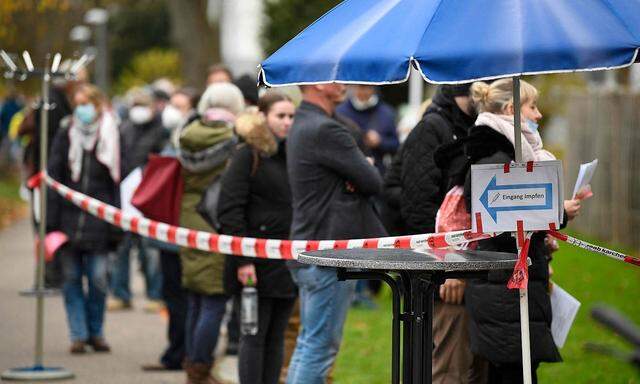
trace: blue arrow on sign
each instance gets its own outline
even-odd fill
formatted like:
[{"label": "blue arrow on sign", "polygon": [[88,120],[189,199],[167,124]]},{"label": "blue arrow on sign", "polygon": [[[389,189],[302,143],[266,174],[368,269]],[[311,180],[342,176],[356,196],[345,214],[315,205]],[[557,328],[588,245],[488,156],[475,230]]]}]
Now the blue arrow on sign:
[{"label": "blue arrow on sign", "polygon": [[[497,185],[495,174],[480,197],[480,201],[495,222],[497,222],[497,213],[501,211],[515,211],[538,210],[552,209],[552,193],[553,187],[552,183],[524,184],[501,185]],[[545,188],[545,204],[518,206],[509,206],[491,207],[489,201],[489,193],[492,191],[521,189],[540,189]]]}]

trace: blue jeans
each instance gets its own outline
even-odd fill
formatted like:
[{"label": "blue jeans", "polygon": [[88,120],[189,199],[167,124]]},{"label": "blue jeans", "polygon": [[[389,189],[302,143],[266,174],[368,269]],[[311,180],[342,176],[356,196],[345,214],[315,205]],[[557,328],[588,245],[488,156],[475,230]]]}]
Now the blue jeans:
[{"label": "blue jeans", "polygon": [[301,332],[298,337],[296,347],[289,366],[287,384],[323,384],[335,360],[341,343],[343,327],[354,290],[355,282],[341,282],[337,280],[336,269],[316,266],[311,266],[304,268],[292,268],[291,272],[293,279],[299,287],[300,301]]},{"label": "blue jeans", "polygon": [[193,363],[199,363],[212,364],[213,360],[213,352],[217,344],[221,322],[226,308],[226,303],[229,297],[222,295],[203,295],[192,292],[188,292],[188,298],[187,317],[185,346],[187,359]]},{"label": "blue jeans", "polygon": [[111,269],[110,290],[115,297],[126,302],[131,302],[130,279],[130,252],[134,246],[138,248],[138,259],[141,267],[144,274],[147,297],[152,300],[162,300],[162,277],[159,252],[157,248],[149,247],[148,240],[136,235],[127,232],[121,242],[116,253],[111,261]]},{"label": "blue jeans", "polygon": [[[71,341],[85,341],[92,337],[103,337],[103,327],[105,308],[105,304],[108,286],[107,279],[107,255],[67,249],[60,254],[63,273],[63,287],[64,301],[70,333]],[[87,278],[88,291],[85,295],[83,287],[83,275]]]}]

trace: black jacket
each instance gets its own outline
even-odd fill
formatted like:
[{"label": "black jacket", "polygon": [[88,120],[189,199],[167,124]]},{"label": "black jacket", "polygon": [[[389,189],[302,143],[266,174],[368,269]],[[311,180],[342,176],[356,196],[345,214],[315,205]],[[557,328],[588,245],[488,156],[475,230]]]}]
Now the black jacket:
[{"label": "black jacket", "polygon": [[[400,211],[408,234],[429,233],[435,232],[435,220],[437,212],[448,189],[450,181],[434,163],[434,153],[438,147],[467,136],[468,130],[474,123],[474,117],[465,114],[457,105],[453,96],[444,93],[441,87],[434,97],[432,102],[422,119],[410,133],[399,153],[402,161],[394,161],[393,167],[400,166]],[[395,187],[392,178],[397,178],[397,170],[391,170],[388,178],[387,189]]]},{"label": "black jacket", "polygon": [[[519,363],[521,359],[519,296],[518,290],[507,289],[507,282],[513,270],[491,271],[486,279],[469,279],[465,293],[465,303],[470,315],[469,334],[472,351],[486,358],[493,363]],[[550,332],[552,317],[550,299],[548,291],[548,264],[549,252],[544,242],[545,232],[537,232],[532,237],[528,256],[532,263],[529,267],[529,305],[531,352],[533,362],[553,362],[562,360]],[[514,160],[514,147],[505,136],[486,126],[476,126],[471,130],[471,134],[465,144],[465,152],[469,160],[469,164],[503,164]],[[478,242],[478,250],[517,253],[516,240],[509,234],[503,234],[495,238]],[[471,191],[470,173],[467,169],[465,187],[465,197],[469,208]]]},{"label": "black jacket", "polygon": [[393,159],[391,165],[387,170],[385,174],[383,191],[382,196],[384,204],[382,206],[381,214],[384,225],[390,235],[394,236],[403,235],[408,233],[401,212],[402,190],[402,151],[404,147],[400,147]]},{"label": "black jacket", "polygon": [[[221,225],[221,233],[230,235],[263,238],[288,239],[292,216],[291,199],[286,164],[285,142],[281,142],[276,153],[270,156],[261,151],[260,143],[253,143],[247,138],[247,143],[242,144],[233,157],[223,177],[218,205],[218,220]],[[258,294],[262,297],[294,298],[298,293],[284,261],[228,256],[225,271],[231,293],[240,292],[241,286],[237,279],[237,266],[253,263],[256,269]],[[267,131],[273,141],[272,135]]]},{"label": "black jacket", "polygon": [[[287,165],[292,194],[293,214],[290,238],[295,239],[346,239],[383,236],[386,232],[373,208],[370,198],[381,191],[382,179],[376,168],[368,163],[348,129],[317,106],[304,101],[296,112],[294,123],[290,131],[287,144]],[[347,181],[355,188],[355,192],[348,192],[346,185]]]},{"label": "black jacket", "polygon": [[136,168],[145,165],[147,162],[149,154],[159,154],[164,148],[169,135],[167,130],[164,129],[159,115],[156,115],[152,120],[144,124],[140,125],[133,124],[130,120],[126,120],[120,127],[121,139],[121,145],[123,149],[123,156],[122,160],[123,170],[123,178]]},{"label": "black jacket", "polygon": [[[47,232],[62,231],[69,237],[69,242],[74,249],[100,252],[114,250],[120,233],[118,229],[86,212],[64,199],[56,192],[49,188],[47,196],[48,205],[47,216]],[[48,174],[54,179],[74,190],[82,193],[111,205],[119,207],[119,188],[117,183],[113,181],[107,167],[102,164],[97,160],[94,151],[84,151],[82,171],[79,180],[75,183],[71,178],[71,172],[68,165],[69,140],[68,128],[60,128],[57,133],[51,148],[51,154],[48,165]]]}]

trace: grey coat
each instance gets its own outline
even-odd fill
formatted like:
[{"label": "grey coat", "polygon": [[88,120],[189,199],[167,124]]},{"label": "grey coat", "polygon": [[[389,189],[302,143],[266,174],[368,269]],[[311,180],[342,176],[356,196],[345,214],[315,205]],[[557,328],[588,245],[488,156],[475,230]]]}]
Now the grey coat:
[{"label": "grey coat", "polygon": [[[287,144],[287,166],[292,195],[293,215],[290,238],[301,240],[346,239],[385,236],[385,230],[373,208],[370,197],[380,192],[382,185],[382,179],[376,168],[370,164],[357,146],[356,141],[345,126],[326,114],[324,110],[313,104],[304,101],[296,112],[293,125],[289,133]],[[347,181],[355,188],[355,192],[348,192],[346,185]]]}]

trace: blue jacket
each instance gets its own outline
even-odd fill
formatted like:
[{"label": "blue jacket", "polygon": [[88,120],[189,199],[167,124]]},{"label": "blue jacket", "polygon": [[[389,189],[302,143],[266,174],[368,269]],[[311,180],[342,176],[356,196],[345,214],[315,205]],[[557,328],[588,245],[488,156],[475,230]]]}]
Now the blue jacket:
[{"label": "blue jacket", "polygon": [[0,108],[0,140],[6,136],[8,132],[9,128],[10,122],[13,116],[22,109],[22,106],[16,98],[9,98],[5,100],[5,102]]},{"label": "blue jacket", "polygon": [[365,133],[369,130],[374,130],[381,136],[381,142],[379,147],[372,149],[372,153],[375,160],[375,164],[382,173],[384,173],[383,157],[387,154],[393,154],[397,151],[399,144],[396,130],[395,117],[395,113],[391,106],[381,101],[372,107],[362,111],[355,109],[349,99],[348,99],[336,108],[336,113],[352,120],[359,126],[361,130]]}]

